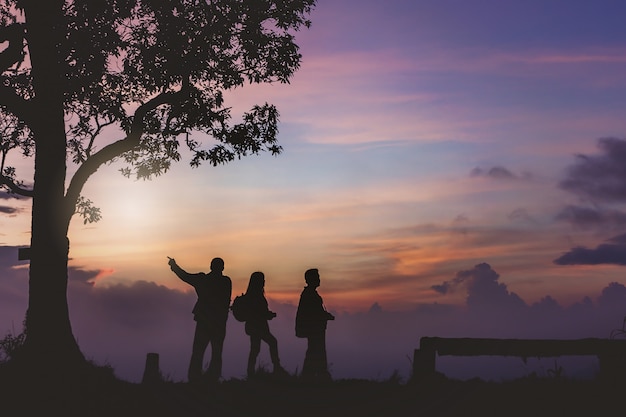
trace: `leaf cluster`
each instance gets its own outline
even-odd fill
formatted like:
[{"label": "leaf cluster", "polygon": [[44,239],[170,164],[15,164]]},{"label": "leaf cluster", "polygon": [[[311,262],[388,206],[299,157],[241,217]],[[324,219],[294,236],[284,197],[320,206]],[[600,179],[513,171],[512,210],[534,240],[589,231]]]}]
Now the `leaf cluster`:
[{"label": "leaf cluster", "polygon": [[[220,0],[101,1],[81,0],[67,3],[68,32],[67,65],[67,107],[77,121],[70,124],[69,142],[75,162],[85,161],[94,150],[94,138],[110,125],[119,125],[126,134],[130,134],[137,117],[132,111],[158,97],[164,98],[159,105],[148,109],[142,117],[142,135],[137,145],[122,156],[127,165],[122,173],[145,179],[166,172],[170,162],[180,159],[179,145],[184,143],[193,153],[191,164],[196,167],[201,161],[208,161],[214,165],[230,161],[235,158],[268,150],[275,154],[281,152],[276,143],[278,112],[271,105],[257,106],[244,116],[243,123],[230,126],[230,109],[224,106],[223,91],[242,86],[246,83],[286,82],[299,67],[301,57],[292,32],[311,23],[306,17],[314,5],[314,1]],[[199,146],[207,135],[220,142],[208,150]]]},{"label": "leaf cluster", "polygon": [[5,190],[10,195],[14,195],[14,188],[23,186],[24,182],[16,178],[16,168],[8,164],[7,157],[10,151],[14,149],[21,149],[23,155],[28,157],[32,153],[33,145],[32,133],[22,121],[10,114],[7,114],[0,118],[0,174],[4,180],[0,182],[0,190]]},{"label": "leaf cluster", "polygon": [[17,352],[23,347],[26,338],[26,334],[25,322],[24,324],[24,330],[20,333],[16,334],[15,330],[7,333],[3,339],[0,339],[0,364],[8,361],[14,358]]}]

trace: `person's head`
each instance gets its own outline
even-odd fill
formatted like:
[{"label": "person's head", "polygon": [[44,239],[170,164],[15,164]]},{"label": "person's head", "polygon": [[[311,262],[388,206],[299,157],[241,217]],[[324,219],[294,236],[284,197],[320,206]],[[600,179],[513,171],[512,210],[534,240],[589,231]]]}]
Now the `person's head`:
[{"label": "person's head", "polygon": [[218,272],[222,272],[224,269],[224,262],[222,258],[215,258],[213,259],[212,259],[210,267],[212,272],[213,271]]},{"label": "person's head", "polygon": [[319,272],[317,268],[312,268],[314,269],[308,269],[305,273],[304,278],[305,276],[305,281],[307,284],[307,286],[316,287],[320,286],[320,279]]},{"label": "person's head", "polygon": [[252,273],[249,282],[248,287],[246,292],[248,293],[252,292],[253,293],[263,293],[264,291],[265,278],[263,273],[259,271]]}]

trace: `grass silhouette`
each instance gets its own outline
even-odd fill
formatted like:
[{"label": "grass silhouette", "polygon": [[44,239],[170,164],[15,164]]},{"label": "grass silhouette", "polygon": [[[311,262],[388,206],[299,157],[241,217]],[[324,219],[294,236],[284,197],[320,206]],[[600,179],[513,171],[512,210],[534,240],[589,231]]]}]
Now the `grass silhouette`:
[{"label": "grass silhouette", "polygon": [[116,379],[112,368],[88,364],[78,376],[68,380],[63,373],[56,375],[40,375],[37,380],[29,379],[12,367],[10,361],[0,365],[0,390],[3,400],[3,415],[14,416],[57,415],[70,416],[266,416],[270,417],[293,416],[299,417],[328,416],[474,416],[546,416],[611,415],[622,407],[621,397],[626,384],[596,380],[583,381],[564,378],[543,378],[533,375],[513,381],[489,382],[478,379],[463,381],[449,379],[440,374],[426,379],[401,382],[395,377],[380,381],[356,379],[345,379],[328,382],[307,382],[295,375],[277,377],[262,370],[252,379],[231,379],[210,385],[192,385],[187,383],[166,381],[156,384],[137,384]]}]

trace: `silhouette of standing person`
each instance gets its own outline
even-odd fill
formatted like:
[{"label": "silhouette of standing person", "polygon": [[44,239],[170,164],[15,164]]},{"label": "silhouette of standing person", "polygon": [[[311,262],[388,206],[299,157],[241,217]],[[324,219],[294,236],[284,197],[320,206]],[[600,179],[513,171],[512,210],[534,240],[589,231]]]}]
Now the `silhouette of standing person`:
[{"label": "silhouette of standing person", "polygon": [[324,308],[322,297],[318,294],[316,289],[320,286],[320,278],[318,269],[310,269],[305,272],[305,278],[306,286],[301,294],[296,316],[296,336],[299,337],[307,338],[307,348],[301,375],[303,378],[310,379],[329,380],[331,377],[328,370],[326,348],[326,335],[327,321],[336,318]]},{"label": "silhouette of standing person", "polygon": [[250,351],[247,366],[247,376],[250,378],[255,375],[255,367],[258,355],[260,353],[261,341],[266,342],[270,351],[270,355],[273,366],[273,370],[275,374],[287,374],[280,364],[277,339],[272,335],[269,329],[268,321],[276,317],[276,313],[269,310],[267,301],[264,294],[265,277],[262,272],[255,272],[251,275],[245,295],[249,311],[249,317],[245,324],[245,333],[250,336]]},{"label": "silhouette of standing person", "polygon": [[196,325],[192,348],[192,353],[188,370],[188,382],[196,383],[201,381],[204,355],[209,343],[211,344],[211,357],[206,377],[209,382],[217,382],[221,376],[222,368],[222,354],[232,290],[232,283],[230,278],[222,273],[224,269],[224,261],[220,258],[214,258],[211,262],[211,270],[208,274],[202,273],[189,274],[178,266],[175,260],[170,258],[168,263],[172,270],[180,279],[194,287],[197,295],[197,301],[192,311]]}]

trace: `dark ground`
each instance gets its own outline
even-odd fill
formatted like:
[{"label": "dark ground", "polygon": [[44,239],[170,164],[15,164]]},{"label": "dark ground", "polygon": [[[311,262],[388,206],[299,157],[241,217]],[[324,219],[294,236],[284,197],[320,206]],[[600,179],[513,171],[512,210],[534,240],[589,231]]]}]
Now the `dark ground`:
[{"label": "dark ground", "polygon": [[232,379],[210,386],[195,387],[185,383],[166,382],[149,385],[135,384],[117,380],[110,369],[98,368],[73,381],[61,377],[31,381],[0,368],[0,416],[131,416],[135,417],[178,416],[238,416],[272,417],[293,416],[297,417],[322,416],[327,417],[412,416],[620,416],[626,411],[626,383],[529,377],[509,382],[458,381],[439,376],[419,382],[352,380],[341,380],[324,383],[306,383],[295,377],[273,378],[270,374],[251,381]]}]

